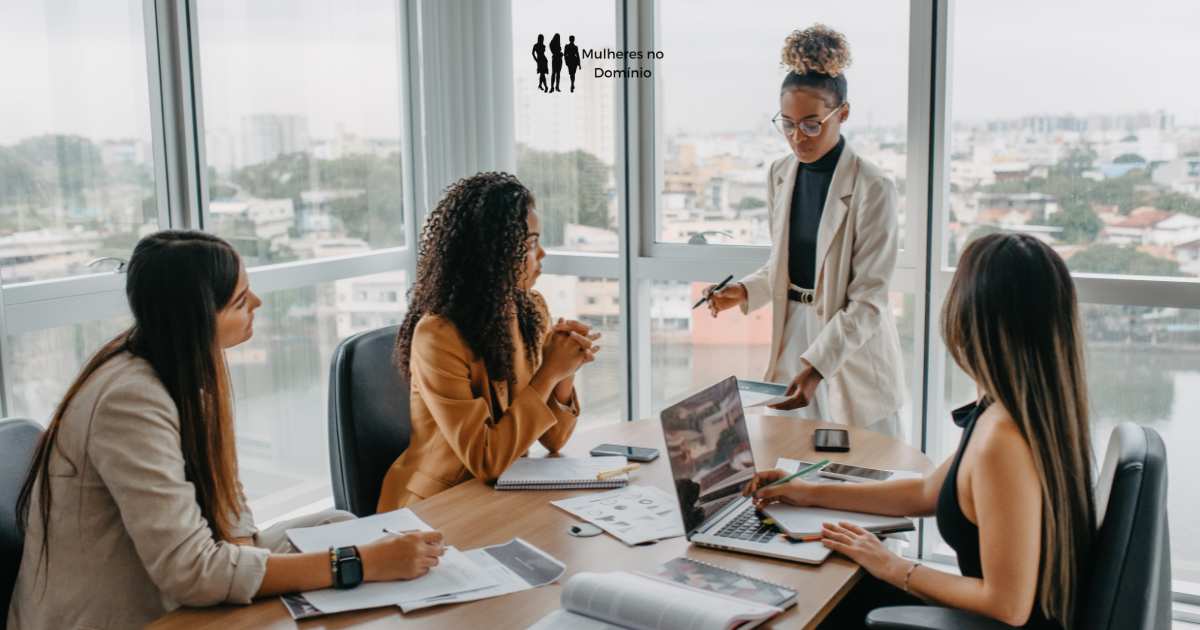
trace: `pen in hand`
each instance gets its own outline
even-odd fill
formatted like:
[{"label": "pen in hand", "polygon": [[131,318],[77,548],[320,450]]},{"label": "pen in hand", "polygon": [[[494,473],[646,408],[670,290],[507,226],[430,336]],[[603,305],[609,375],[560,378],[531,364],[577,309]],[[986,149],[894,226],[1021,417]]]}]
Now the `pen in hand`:
[{"label": "pen in hand", "polygon": [[724,280],[707,292],[705,296],[695,303],[692,309],[693,311],[710,299],[713,294],[725,288],[734,276],[731,274],[724,279]]}]

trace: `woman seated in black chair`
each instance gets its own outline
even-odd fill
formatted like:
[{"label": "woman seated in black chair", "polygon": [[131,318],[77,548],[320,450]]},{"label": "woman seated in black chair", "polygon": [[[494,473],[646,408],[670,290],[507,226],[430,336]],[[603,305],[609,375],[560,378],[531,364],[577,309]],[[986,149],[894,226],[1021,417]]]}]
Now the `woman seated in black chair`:
[{"label": "woman seated in black chair", "polygon": [[230,382],[223,351],[252,337],[254,312],[262,303],[251,289],[239,256],[226,241],[200,232],[164,231],[141,238],[130,259],[125,286],[134,324],[96,351],[68,390],[40,442],[16,506],[25,546],[6,624],[9,630],[56,628],[139,628],[177,607],[251,602],[252,598],[332,587],[350,588],[363,581],[411,579],[427,573],[443,551],[439,532],[386,535],[366,545],[294,554],[285,530],[345,520],[354,515],[334,510],[294,518],[259,531],[238,480]]},{"label": "woman seated in black chair", "polygon": [[941,317],[943,338],[956,363],[976,382],[979,398],[952,413],[963,432],[958,451],[924,479],[838,484],[815,484],[797,480],[775,487],[762,487],[784,475],[783,471],[760,472],[753,485],[759,502],[784,501],[792,504],[895,515],[936,516],[940,535],[957,553],[961,577],[924,566],[890,552],[876,537],[849,523],[828,523],[823,529],[823,544],[857,562],[870,573],[826,620],[829,627],[861,627],[865,616],[873,607],[927,602],[977,613],[1011,625],[1032,628],[1072,628],[1095,526],[1086,382],[1075,291],[1066,264],[1051,248],[1034,238],[1023,234],[994,234],[972,242],[961,257]]}]

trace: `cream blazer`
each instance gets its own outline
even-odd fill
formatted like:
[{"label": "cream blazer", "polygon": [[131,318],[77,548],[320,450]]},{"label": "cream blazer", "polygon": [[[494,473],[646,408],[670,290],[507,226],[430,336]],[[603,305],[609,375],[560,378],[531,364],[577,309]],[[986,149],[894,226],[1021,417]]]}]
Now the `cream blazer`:
[{"label": "cream blazer", "polygon": [[[895,321],[888,307],[889,285],[898,254],[897,195],[894,184],[875,166],[858,155],[847,143],[835,168],[818,229],[815,298],[816,316],[824,323],[820,334],[801,355],[823,375],[829,394],[831,421],[862,427],[895,413],[903,405],[905,389],[901,353]],[[772,238],[772,250],[765,266],[742,279],[749,299],[741,308],[744,313],[770,304],[772,308],[771,349],[764,379],[778,382],[795,376],[780,374],[776,368],[786,342],[782,337],[787,310],[789,231],[792,198],[799,162],[793,154],[773,162],[768,172],[767,195]]]},{"label": "cream blazer", "polygon": [[[110,359],[87,380],[67,408],[49,465],[52,501],[48,562],[42,564],[41,548],[47,533],[41,522],[37,486],[7,624],[8,630],[86,630],[139,628],[180,605],[205,606],[224,602],[249,604],[264,578],[269,550],[215,540],[195,498],[194,486],[185,478],[177,408],[149,363],[126,352]],[[242,510],[233,537],[251,537],[257,532],[243,496]]]}]

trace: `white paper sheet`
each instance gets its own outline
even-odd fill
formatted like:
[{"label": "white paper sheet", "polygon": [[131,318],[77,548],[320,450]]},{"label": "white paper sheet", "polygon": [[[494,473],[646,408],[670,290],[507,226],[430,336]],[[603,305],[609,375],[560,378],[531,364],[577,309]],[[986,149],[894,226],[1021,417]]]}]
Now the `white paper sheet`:
[{"label": "white paper sheet", "polygon": [[652,486],[633,485],[628,487],[598,494],[580,496],[551,502],[555,506],[599,527],[628,545],[675,537],[684,535],[678,501],[676,497]]},{"label": "white paper sheet", "polygon": [[326,551],[331,547],[337,547],[367,544],[385,536],[384,529],[394,532],[413,530],[432,531],[433,529],[408,508],[315,527],[289,529],[286,533],[293,545],[301,552]]},{"label": "white paper sheet", "polygon": [[303,593],[304,598],[312,605],[324,613],[330,613],[392,605],[444,595],[481,589],[499,585],[497,581],[460,551],[449,546],[439,564],[423,576],[414,580],[364,583],[353,589],[325,589]]},{"label": "white paper sheet", "polygon": [[466,551],[465,555],[496,582],[496,586],[465,592],[399,603],[403,613],[440,605],[478,600],[536,588],[557,581],[565,572],[565,564],[519,538],[515,538],[507,543]]}]

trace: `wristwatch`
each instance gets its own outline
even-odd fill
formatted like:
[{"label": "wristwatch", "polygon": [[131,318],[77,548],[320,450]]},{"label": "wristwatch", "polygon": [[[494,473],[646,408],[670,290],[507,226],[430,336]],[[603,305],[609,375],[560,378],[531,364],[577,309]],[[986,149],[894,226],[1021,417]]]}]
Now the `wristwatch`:
[{"label": "wristwatch", "polygon": [[356,587],[363,582],[363,572],[361,559],[357,547],[353,546],[330,548],[330,554],[331,568],[334,588],[341,589],[348,589]]}]

